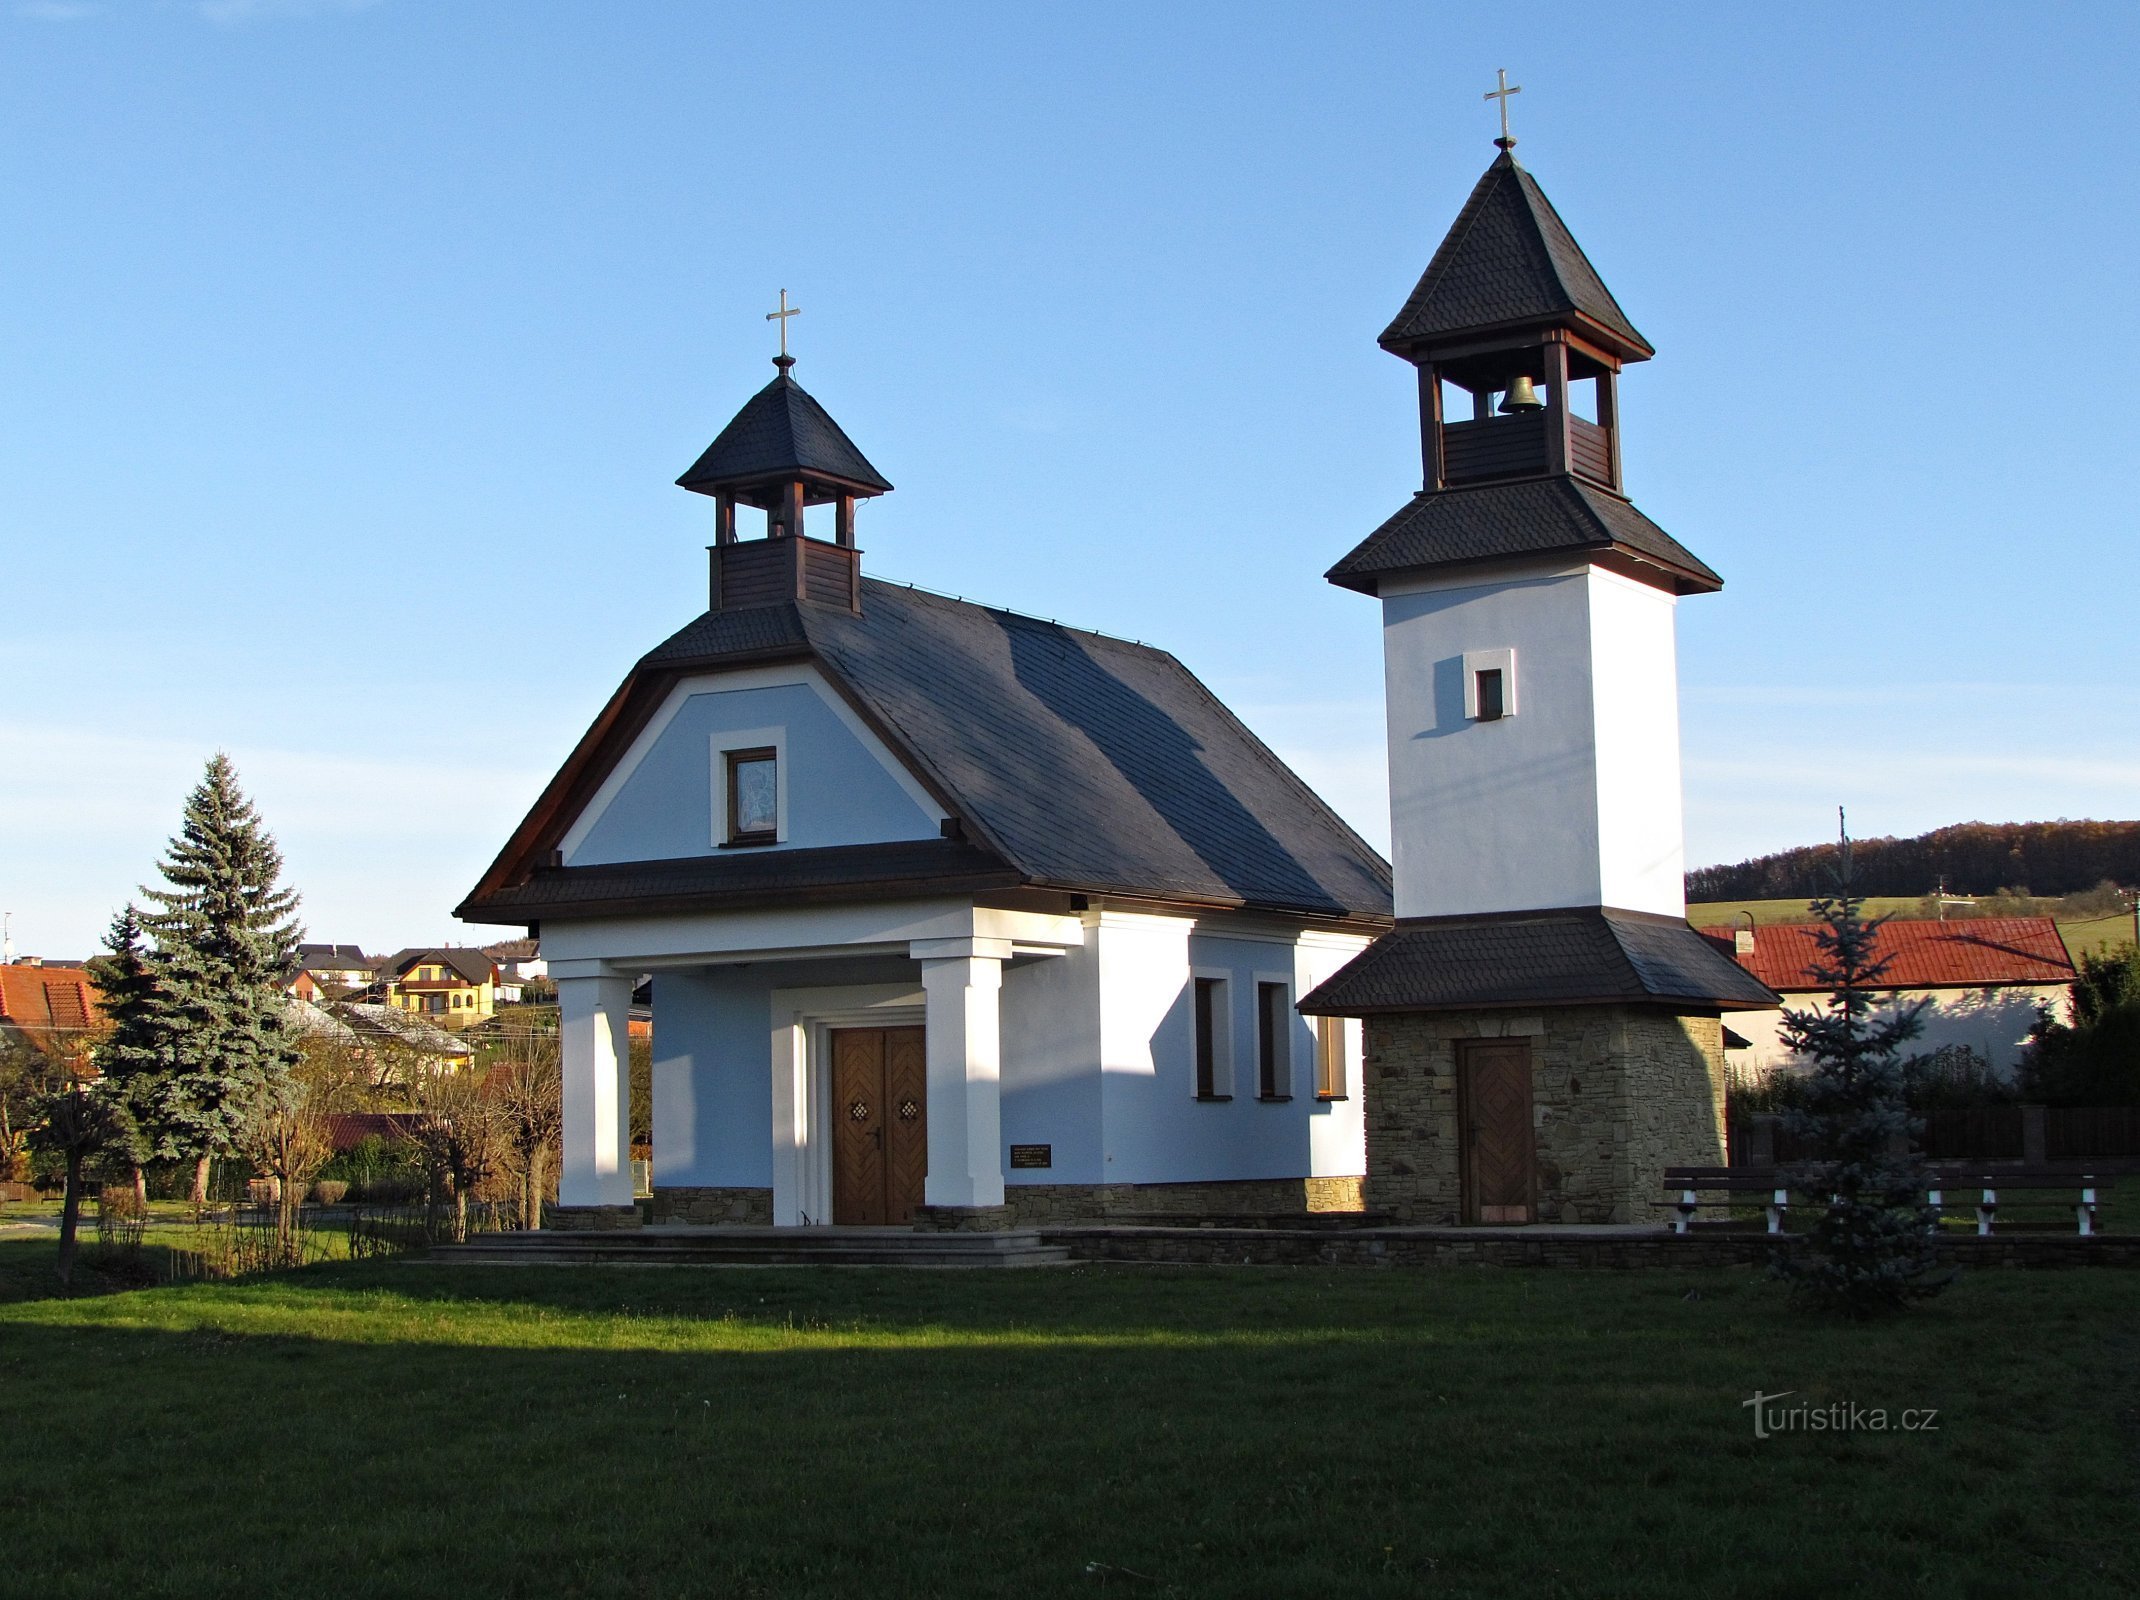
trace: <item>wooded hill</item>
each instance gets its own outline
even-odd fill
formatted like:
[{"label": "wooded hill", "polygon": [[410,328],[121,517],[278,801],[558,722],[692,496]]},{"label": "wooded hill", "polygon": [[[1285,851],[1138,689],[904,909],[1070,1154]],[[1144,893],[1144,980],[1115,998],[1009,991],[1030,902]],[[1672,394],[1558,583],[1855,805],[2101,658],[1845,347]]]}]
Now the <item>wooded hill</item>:
[{"label": "wooded hill", "polygon": [[[1987,895],[2010,888],[2041,896],[2074,894],[2107,882],[2140,885],[2140,822],[2061,821],[2011,824],[1968,823],[1938,829],[1913,838],[1878,838],[1853,841],[1855,892],[1871,896],[1916,896],[1930,893],[1943,879],[1948,893]],[[1686,898],[1698,901],[1812,897],[1832,891],[1839,850],[1833,843],[1789,850],[1730,865],[1707,866],[1686,874]]]}]

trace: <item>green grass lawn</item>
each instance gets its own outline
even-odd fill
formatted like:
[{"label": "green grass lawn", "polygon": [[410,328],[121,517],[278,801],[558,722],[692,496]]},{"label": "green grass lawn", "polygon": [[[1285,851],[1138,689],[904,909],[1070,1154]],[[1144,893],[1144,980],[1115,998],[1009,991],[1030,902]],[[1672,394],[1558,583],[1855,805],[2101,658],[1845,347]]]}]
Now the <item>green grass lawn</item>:
[{"label": "green grass lawn", "polygon": [[[49,1244],[1,1243],[0,1412],[12,1464],[0,1481],[0,1593],[45,1596],[1042,1596],[1095,1593],[1250,1596],[2132,1595],[2140,1529],[2140,1273],[1985,1273],[1896,1325],[1866,1330],[1803,1317],[1754,1273],[1066,1269],[1014,1273],[455,1268],[342,1262],[272,1279],[39,1299]],[[1937,1431],[1755,1435],[1743,1401],[1756,1390],[1871,1408],[1938,1408]]]}]

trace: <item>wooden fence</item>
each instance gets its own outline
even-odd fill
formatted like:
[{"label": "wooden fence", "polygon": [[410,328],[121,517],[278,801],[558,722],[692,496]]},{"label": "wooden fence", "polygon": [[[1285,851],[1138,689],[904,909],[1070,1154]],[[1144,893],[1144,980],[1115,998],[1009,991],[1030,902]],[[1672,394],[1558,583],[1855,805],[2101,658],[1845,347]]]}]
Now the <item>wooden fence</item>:
[{"label": "wooden fence", "polygon": [[[2140,1162],[2140,1107],[2052,1107],[2009,1105],[1926,1113],[1919,1149],[1927,1158],[1940,1161]],[[1811,1159],[1816,1152],[1788,1132],[1774,1115],[1757,1115],[1734,1122],[1729,1134],[1729,1161],[1736,1166],[1765,1166]]]}]

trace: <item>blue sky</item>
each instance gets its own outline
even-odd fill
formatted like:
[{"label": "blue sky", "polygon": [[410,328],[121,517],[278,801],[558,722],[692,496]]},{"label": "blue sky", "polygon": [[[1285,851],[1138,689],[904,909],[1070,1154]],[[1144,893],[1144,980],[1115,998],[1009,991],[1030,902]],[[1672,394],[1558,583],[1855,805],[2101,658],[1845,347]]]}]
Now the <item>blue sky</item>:
[{"label": "blue sky", "polygon": [[1623,383],[1628,481],[1636,502],[1728,579],[1680,611],[1690,864],[1825,838],[1843,802],[1857,831],[2139,811],[2131,381],[2140,8],[2100,6],[850,5],[541,4],[536,0],[21,0],[0,6],[0,474],[0,899],[24,951],[77,957],[146,875],[206,754],[227,748],[282,842],[314,936],[377,945],[486,937],[448,914],[634,657],[702,608],[710,507],[671,482],[771,370],[766,310],[789,288],[799,376],[900,488],[862,512],[869,571],[1168,646],[1375,840],[1386,841],[1375,607],[1319,575],[1417,487],[1412,373],[1373,344],[1491,155],[1493,69],[1510,68],[1519,149],[1659,356]]}]

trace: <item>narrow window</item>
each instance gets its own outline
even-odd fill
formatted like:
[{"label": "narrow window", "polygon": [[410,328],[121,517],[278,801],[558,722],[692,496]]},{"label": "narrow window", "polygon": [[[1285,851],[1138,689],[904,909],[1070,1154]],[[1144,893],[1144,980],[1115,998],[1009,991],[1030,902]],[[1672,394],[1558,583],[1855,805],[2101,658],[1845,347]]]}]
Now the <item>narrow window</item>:
[{"label": "narrow window", "polygon": [[777,843],[778,817],[778,768],[776,751],[770,747],[731,751],[726,754],[727,798],[727,842],[733,845]]},{"label": "narrow window", "polygon": [[1504,682],[1502,669],[1479,670],[1476,674],[1476,691],[1477,721],[1500,720],[1504,715]]},{"label": "narrow window", "polygon": [[1324,1016],[1316,1019],[1317,1047],[1317,1096],[1324,1099],[1342,1099],[1348,1096],[1345,1050],[1345,1023],[1342,1017]]},{"label": "narrow window", "polygon": [[1194,982],[1195,1063],[1195,1092],[1199,1099],[1226,1098],[1227,1086],[1222,1074],[1226,1050],[1226,984],[1224,979],[1198,977]]},{"label": "narrow window", "polygon": [[1290,997],[1288,985],[1282,982],[1261,982],[1257,985],[1258,1001],[1258,1094],[1263,1099],[1286,1099],[1291,1097],[1290,1042]]}]

